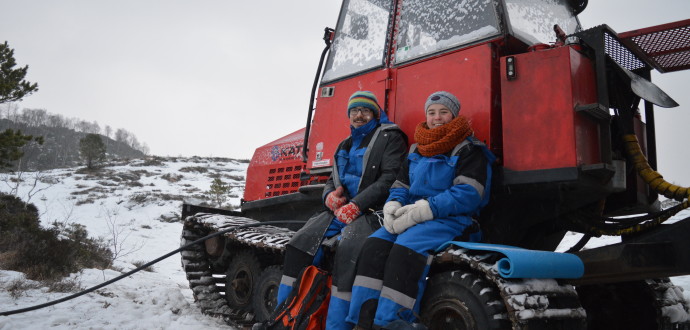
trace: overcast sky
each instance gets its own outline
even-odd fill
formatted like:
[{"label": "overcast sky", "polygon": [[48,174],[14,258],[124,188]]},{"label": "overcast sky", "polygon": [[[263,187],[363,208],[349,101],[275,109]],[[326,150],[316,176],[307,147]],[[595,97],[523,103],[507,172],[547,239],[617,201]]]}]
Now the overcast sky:
[{"label": "overcast sky", "polygon": [[[18,104],[22,108],[41,108],[51,112],[128,130],[149,146],[151,153],[156,155],[213,156],[250,158],[255,148],[305,126],[311,86],[323,44],[323,27],[335,27],[340,4],[337,0],[262,1],[212,0],[122,0],[114,1],[78,0],[0,0],[0,42],[7,40],[14,51],[19,66],[29,65],[28,80],[39,83],[39,91]],[[592,0],[580,19],[585,28],[605,23],[618,32],[690,18],[690,0]],[[682,106],[674,109],[657,109],[659,131],[660,164],[669,156],[669,162],[659,166],[681,174],[685,166],[675,155],[690,160],[690,151],[684,148],[687,138],[682,135],[690,123],[690,73],[680,72],[653,76],[653,80]]]}]

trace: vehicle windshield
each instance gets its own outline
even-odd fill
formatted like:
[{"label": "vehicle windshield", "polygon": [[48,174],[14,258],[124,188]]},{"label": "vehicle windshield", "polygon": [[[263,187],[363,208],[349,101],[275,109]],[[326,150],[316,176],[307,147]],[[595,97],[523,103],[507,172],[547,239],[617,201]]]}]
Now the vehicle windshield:
[{"label": "vehicle windshield", "polygon": [[477,41],[498,34],[500,30],[493,0],[465,1],[410,0],[409,0],[403,0],[401,18],[395,57],[397,63]]},{"label": "vehicle windshield", "polygon": [[328,58],[323,78],[324,81],[329,81],[383,65],[385,53],[386,39],[392,2],[391,0],[345,0],[336,30],[335,39]]},{"label": "vehicle windshield", "polygon": [[543,43],[547,44],[556,42],[556,35],[553,29],[554,25],[558,24],[561,29],[568,35],[580,31],[580,26],[576,16],[573,15],[571,9],[566,0],[505,0],[509,22],[514,36],[531,46],[531,45]]}]

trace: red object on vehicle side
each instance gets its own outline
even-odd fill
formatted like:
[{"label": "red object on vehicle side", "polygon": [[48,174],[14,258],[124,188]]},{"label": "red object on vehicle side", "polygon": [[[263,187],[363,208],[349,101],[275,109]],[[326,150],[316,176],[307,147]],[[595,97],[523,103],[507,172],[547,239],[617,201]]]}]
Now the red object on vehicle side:
[{"label": "red object on vehicle side", "polygon": [[[599,136],[600,123],[586,113],[574,111],[577,106],[596,103],[596,87],[589,82],[594,81],[594,73],[591,61],[570,47],[561,47],[554,49],[526,53],[513,56],[519,77],[513,81],[501,76],[501,90],[503,129],[503,168],[514,171],[528,171],[563,168],[600,163]],[[501,72],[505,71],[506,62],[504,57],[501,61]]]},{"label": "red object on vehicle side", "polygon": [[288,135],[258,148],[256,150],[247,169],[246,182],[244,196],[244,200],[255,200],[297,192],[298,188],[305,183],[300,180],[300,173],[306,169],[302,160],[303,140],[305,128],[303,128]]}]

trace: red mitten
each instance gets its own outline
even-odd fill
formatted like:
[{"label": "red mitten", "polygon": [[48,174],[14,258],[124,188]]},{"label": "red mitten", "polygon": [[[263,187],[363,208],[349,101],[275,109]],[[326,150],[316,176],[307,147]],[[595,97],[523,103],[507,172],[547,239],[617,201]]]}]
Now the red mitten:
[{"label": "red mitten", "polygon": [[341,207],[346,204],[346,198],[343,194],[344,190],[342,186],[340,186],[334,191],[330,192],[327,196],[325,200],[325,204],[327,208],[334,212]]},{"label": "red mitten", "polygon": [[335,210],[335,215],[338,220],[346,224],[349,224],[361,215],[359,207],[351,202],[341,207],[336,212]]}]

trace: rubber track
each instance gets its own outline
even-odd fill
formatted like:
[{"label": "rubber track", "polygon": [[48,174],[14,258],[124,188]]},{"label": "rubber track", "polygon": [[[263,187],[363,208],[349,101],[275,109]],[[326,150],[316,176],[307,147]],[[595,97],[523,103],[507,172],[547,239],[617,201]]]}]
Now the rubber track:
[{"label": "rubber track", "polygon": [[497,286],[507,310],[507,315],[500,315],[496,317],[504,317],[511,322],[513,330],[555,329],[586,329],[586,312],[580,305],[575,288],[571,285],[559,284],[555,279],[504,279],[498,273],[494,262],[498,260],[496,253],[488,252],[469,251],[465,249],[448,249],[435,257],[435,263],[439,265],[446,263],[468,267],[482,275]]},{"label": "rubber track", "polygon": [[[267,226],[250,227],[227,233],[223,236],[237,243],[270,252],[283,254],[286,245],[294,234],[294,232],[285,228],[267,225]],[[221,231],[233,227],[248,224],[258,223],[258,221],[249,218],[211,214],[200,213],[188,218],[187,221],[192,221],[201,225],[209,231],[214,232]]]},{"label": "rubber track", "polygon": [[[216,285],[216,281],[212,274],[203,243],[181,252],[182,267],[184,269],[197,306],[198,306],[203,314],[221,318],[230,325],[239,326],[240,322],[250,317],[238,311],[233,310],[228,306],[227,302],[220,292],[220,288]],[[209,234],[209,231],[200,224],[192,222],[185,222],[181,240],[181,245],[185,245],[190,243]]]},{"label": "rubber track", "polygon": [[[202,243],[181,252],[183,269],[184,269],[196,302],[203,314],[215,317],[219,317],[232,326],[244,328],[250,327],[254,322],[254,315],[240,310],[231,309],[221,292],[222,288],[216,285],[217,279],[213,275],[204,244]],[[260,226],[233,231],[223,235],[226,239],[245,246],[271,253],[282,254],[294,232],[283,228],[272,226]],[[258,221],[247,218],[212,214],[200,213],[186,218],[181,239],[181,246],[185,245],[210,234],[236,226],[254,223]]]},{"label": "rubber track", "polygon": [[684,298],[683,289],[675,285],[667,278],[661,279],[649,279],[645,281],[653,294],[655,299],[655,306],[659,312],[658,318],[662,329],[682,329],[686,330],[690,329],[690,303]]}]

